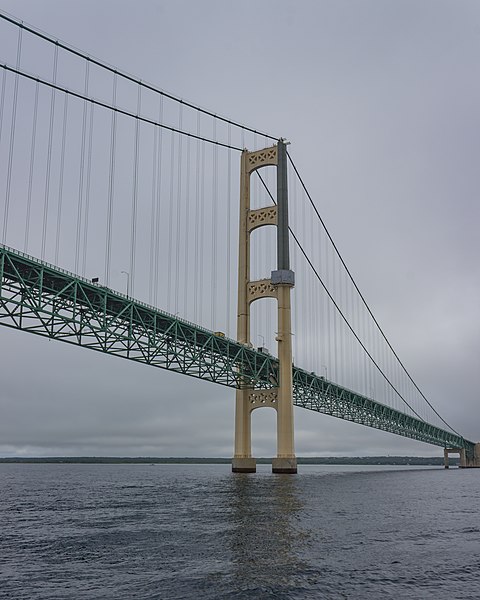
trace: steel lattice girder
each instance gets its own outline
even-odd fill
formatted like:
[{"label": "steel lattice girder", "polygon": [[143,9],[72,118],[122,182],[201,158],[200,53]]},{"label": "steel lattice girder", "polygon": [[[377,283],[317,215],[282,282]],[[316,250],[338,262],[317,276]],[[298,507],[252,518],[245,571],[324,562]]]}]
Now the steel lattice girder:
[{"label": "steel lattice girder", "polygon": [[[7,247],[0,245],[0,324],[133,360],[235,388],[243,387],[268,389],[277,385],[278,359],[166,313]],[[473,450],[473,442],[351,391],[312,373],[293,367],[293,399],[296,406],[308,409],[439,446],[466,448],[469,455]]]},{"label": "steel lattice girder", "polygon": [[294,404],[300,407],[326,414],[378,429],[439,446],[465,448],[469,454],[473,453],[474,443],[469,441],[454,433],[444,430],[419,419],[385,405],[328,381],[324,378],[294,367],[293,378],[293,388]]},{"label": "steel lattice girder", "polygon": [[1,293],[0,298],[0,324],[20,329],[155,366],[164,368],[231,387],[271,387],[270,379],[276,376],[277,362],[273,357],[256,351],[249,347],[136,301],[123,295],[8,248],[0,246]]}]

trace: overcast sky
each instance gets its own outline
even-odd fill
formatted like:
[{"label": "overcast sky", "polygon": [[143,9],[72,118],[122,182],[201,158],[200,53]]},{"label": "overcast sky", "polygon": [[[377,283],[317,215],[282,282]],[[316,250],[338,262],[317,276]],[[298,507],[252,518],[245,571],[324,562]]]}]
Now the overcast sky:
[{"label": "overcast sky", "polygon": [[[88,53],[203,107],[290,140],[292,153],[342,254],[389,338],[425,394],[451,424],[468,439],[479,440],[480,339],[479,192],[480,129],[478,61],[480,54],[480,5],[476,0],[274,1],[243,2],[215,1],[33,0],[0,0],[0,9]],[[0,455],[231,456],[233,446],[234,391],[225,388],[1,327]],[[440,449],[296,408],[296,447],[298,455],[440,454]],[[275,454],[275,421],[271,410],[253,413],[253,448],[257,457]]]}]

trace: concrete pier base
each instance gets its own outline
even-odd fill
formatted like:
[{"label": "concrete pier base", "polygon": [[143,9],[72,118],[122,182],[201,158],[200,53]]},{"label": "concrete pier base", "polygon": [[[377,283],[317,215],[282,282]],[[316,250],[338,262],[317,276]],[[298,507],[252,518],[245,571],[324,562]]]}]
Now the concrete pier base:
[{"label": "concrete pier base", "polygon": [[460,456],[460,468],[480,468],[480,443],[475,443],[473,455],[468,456],[463,448]]},{"label": "concrete pier base", "polygon": [[256,458],[238,458],[234,457],[232,460],[232,472],[237,473],[256,473]]},{"label": "concrete pier base", "polygon": [[467,453],[466,448],[444,448],[444,465],[445,469],[449,469],[449,454],[459,454],[460,459],[459,464],[459,468],[480,468],[480,443],[476,443],[473,450],[473,453]]},{"label": "concrete pier base", "polygon": [[283,474],[297,474],[297,460],[294,456],[290,458],[272,458],[272,473]]},{"label": "concrete pier base", "polygon": [[449,452],[451,449],[444,448],[444,467],[445,469],[449,469]]}]

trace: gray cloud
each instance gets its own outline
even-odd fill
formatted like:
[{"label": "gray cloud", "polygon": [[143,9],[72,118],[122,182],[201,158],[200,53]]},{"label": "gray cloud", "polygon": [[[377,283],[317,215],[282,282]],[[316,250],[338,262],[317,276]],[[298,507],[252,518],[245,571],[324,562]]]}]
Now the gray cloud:
[{"label": "gray cloud", "polygon": [[[366,297],[402,359],[441,414],[464,435],[475,440],[480,434],[478,405],[480,338],[479,202],[478,191],[480,84],[475,76],[480,48],[478,3],[469,1],[401,2],[252,2],[242,6],[218,1],[143,2],[141,11],[133,2],[108,0],[77,3],[0,0],[0,8],[106,61],[203,106],[292,140],[292,153],[340,249]],[[228,455],[232,453],[234,391],[2,328],[0,454]],[[439,454],[438,449],[304,411],[296,411],[298,454]],[[254,416],[254,449],[259,456],[274,453],[274,415],[268,411]]]}]

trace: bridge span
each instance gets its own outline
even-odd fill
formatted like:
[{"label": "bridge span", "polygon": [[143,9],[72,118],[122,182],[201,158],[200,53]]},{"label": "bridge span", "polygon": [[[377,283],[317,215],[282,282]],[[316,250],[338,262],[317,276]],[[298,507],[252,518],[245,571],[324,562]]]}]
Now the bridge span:
[{"label": "bridge span", "polygon": [[[0,324],[5,326],[205,380],[232,388],[253,388],[249,401],[256,407],[274,404],[278,366],[277,358],[167,313],[101,285],[0,244]],[[479,445],[453,433],[430,424],[339,385],[321,376],[293,366],[293,401],[295,406],[442,447],[446,453],[459,452],[463,467],[479,466]]]}]

